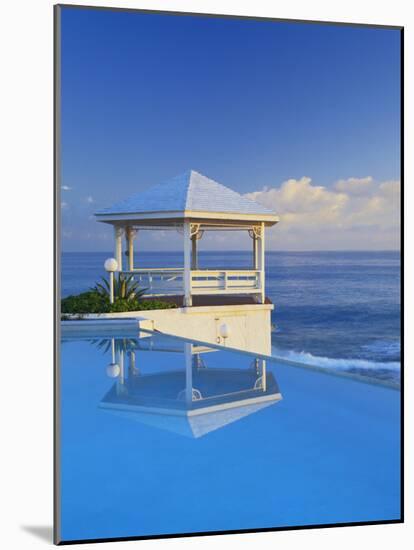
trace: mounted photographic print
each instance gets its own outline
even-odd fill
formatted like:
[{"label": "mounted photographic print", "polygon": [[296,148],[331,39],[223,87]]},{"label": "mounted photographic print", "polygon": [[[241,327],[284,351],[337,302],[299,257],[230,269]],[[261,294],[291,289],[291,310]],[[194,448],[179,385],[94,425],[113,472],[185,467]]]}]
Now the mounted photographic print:
[{"label": "mounted photographic print", "polygon": [[402,28],[62,5],[55,7],[56,357],[55,376],[55,543],[66,543],[401,522],[403,496],[401,442],[401,287]]}]

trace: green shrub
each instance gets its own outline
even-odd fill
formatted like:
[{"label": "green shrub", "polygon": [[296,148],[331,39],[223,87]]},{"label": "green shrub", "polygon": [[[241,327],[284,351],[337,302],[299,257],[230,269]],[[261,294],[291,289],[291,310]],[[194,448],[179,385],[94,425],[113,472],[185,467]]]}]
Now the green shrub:
[{"label": "green shrub", "polygon": [[176,308],[175,304],[169,302],[165,302],[161,300],[142,300],[135,297],[127,299],[125,298],[116,298],[113,304],[110,304],[108,296],[94,290],[91,290],[77,295],[72,295],[62,299],[61,304],[61,312],[66,320],[68,314],[89,314],[110,313],[159,309],[167,309]]},{"label": "green shrub", "polygon": [[161,300],[150,300],[144,301],[138,300],[137,302],[137,306],[139,310],[145,310],[166,309],[170,309],[175,308],[178,306],[175,304],[170,302],[166,302]]},{"label": "green shrub", "polygon": [[74,314],[97,313],[108,312],[109,300],[98,293],[94,291],[88,291],[77,295],[72,295],[62,299],[61,304],[61,312],[64,314]]}]

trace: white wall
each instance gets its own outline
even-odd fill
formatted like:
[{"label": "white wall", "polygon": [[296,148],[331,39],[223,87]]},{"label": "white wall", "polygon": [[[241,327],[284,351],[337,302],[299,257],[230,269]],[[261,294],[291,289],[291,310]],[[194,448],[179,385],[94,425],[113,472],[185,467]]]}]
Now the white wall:
[{"label": "white wall", "polygon": [[[249,305],[180,308],[165,310],[153,310],[138,312],[130,312],[111,314],[105,314],[88,317],[110,318],[114,317],[119,318],[139,317],[152,320],[154,324],[151,328],[165,333],[243,350],[267,355],[271,354],[271,311],[274,305],[266,304]],[[220,329],[223,324],[227,325],[229,336],[223,340]],[[68,325],[73,321],[68,321]]]}]

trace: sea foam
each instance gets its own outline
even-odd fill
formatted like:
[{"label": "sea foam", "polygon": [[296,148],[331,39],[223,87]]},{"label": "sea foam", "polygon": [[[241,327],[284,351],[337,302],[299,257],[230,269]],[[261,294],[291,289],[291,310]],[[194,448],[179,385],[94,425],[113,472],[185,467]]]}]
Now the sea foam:
[{"label": "sea foam", "polygon": [[321,356],[315,356],[308,352],[298,352],[290,350],[283,350],[273,347],[272,352],[272,357],[279,359],[309,366],[337,370],[351,370],[355,369],[372,370],[385,370],[400,371],[400,362],[380,362],[360,359],[344,358],[333,358]]}]

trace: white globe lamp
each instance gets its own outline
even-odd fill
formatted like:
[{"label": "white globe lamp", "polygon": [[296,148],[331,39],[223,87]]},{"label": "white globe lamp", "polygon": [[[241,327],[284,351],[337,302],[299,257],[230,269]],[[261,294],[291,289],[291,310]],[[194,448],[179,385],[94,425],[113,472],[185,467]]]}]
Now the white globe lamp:
[{"label": "white globe lamp", "polygon": [[223,323],[220,327],[220,335],[223,339],[225,343],[226,339],[230,336],[230,330],[227,324],[225,323]]},{"label": "white globe lamp", "polygon": [[107,367],[106,369],[106,373],[109,378],[116,378],[119,376],[120,372],[120,366],[116,363],[110,363]]},{"label": "white globe lamp", "polygon": [[108,258],[104,263],[104,267],[107,272],[109,273],[110,291],[110,303],[113,304],[114,302],[114,274],[118,269],[118,263],[116,259],[114,258]]},{"label": "white globe lamp", "polygon": [[105,260],[104,267],[107,272],[114,272],[118,270],[118,263],[116,259],[114,258],[109,258]]}]

